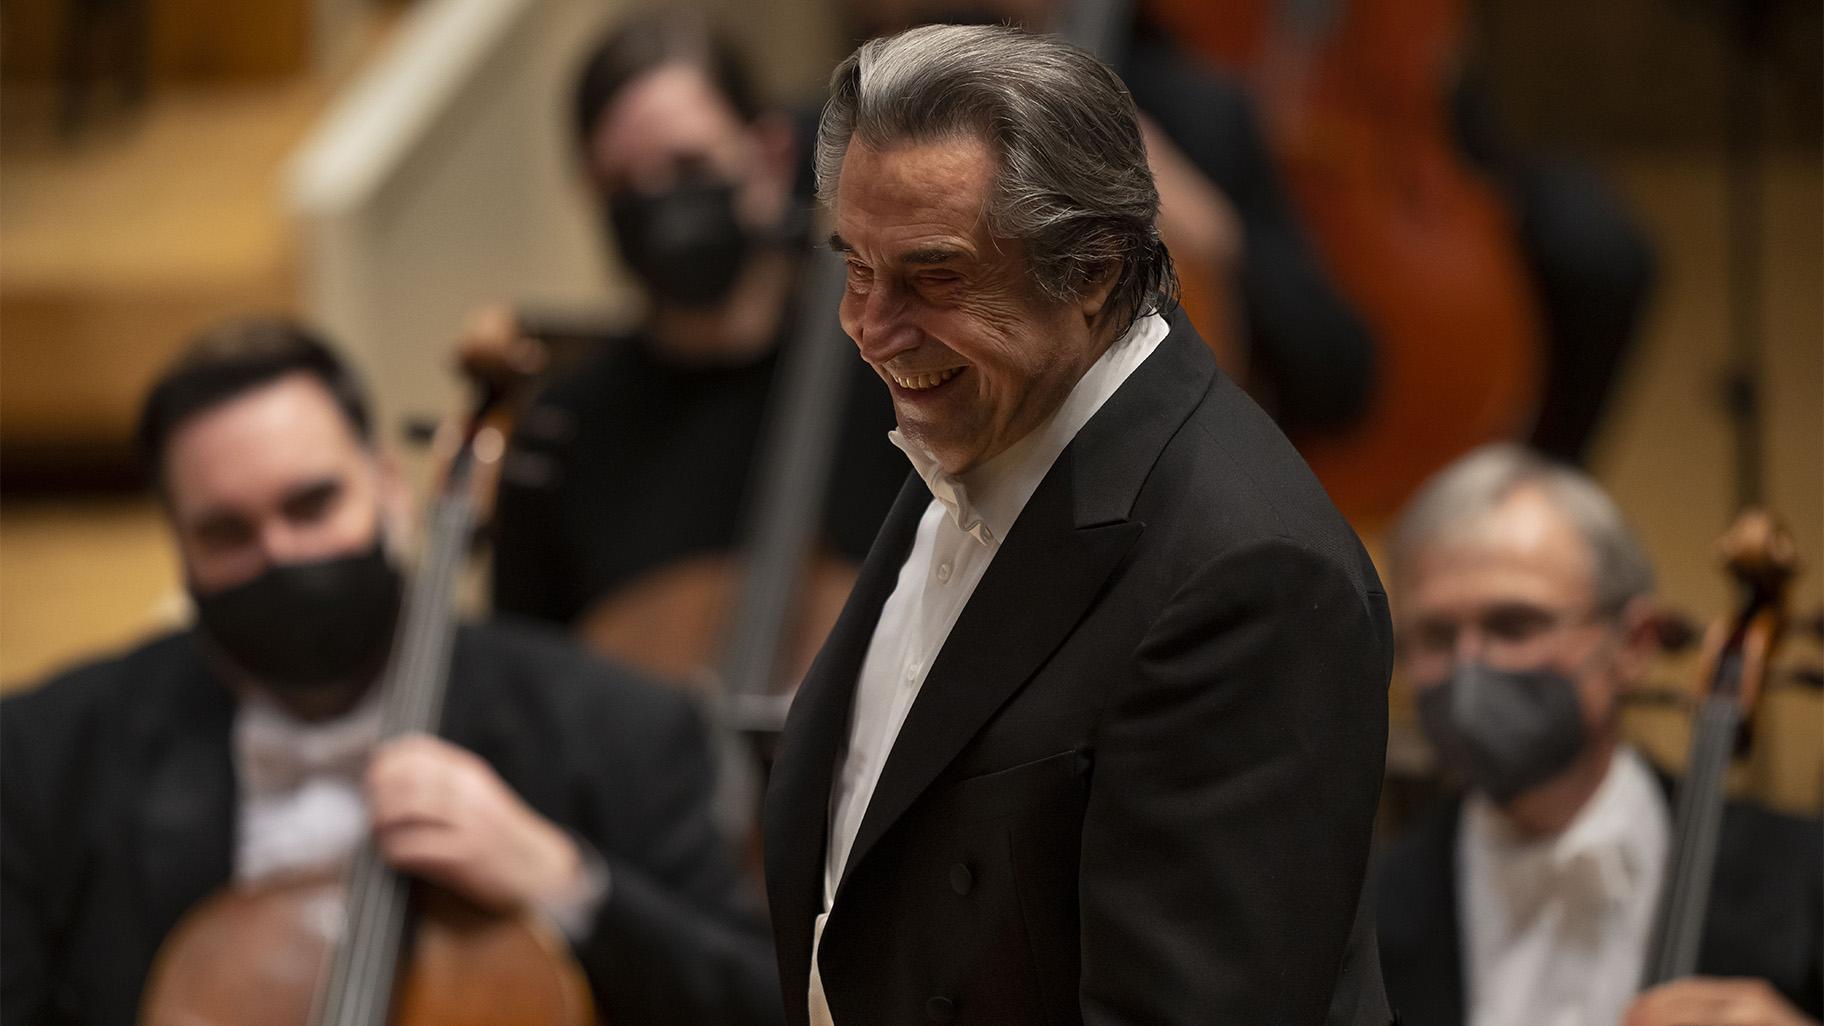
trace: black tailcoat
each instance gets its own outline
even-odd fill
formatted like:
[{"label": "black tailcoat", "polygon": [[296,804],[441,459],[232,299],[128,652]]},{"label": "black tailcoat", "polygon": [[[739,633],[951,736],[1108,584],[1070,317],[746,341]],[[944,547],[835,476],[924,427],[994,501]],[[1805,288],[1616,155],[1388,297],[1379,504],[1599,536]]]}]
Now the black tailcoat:
[{"label": "black tailcoat", "polygon": [[[1385,597],[1362,546],[1274,425],[1217,367],[1182,314],[1169,335],[1063,451],[1023,510],[937,656],[888,758],[834,900],[819,962],[837,1026],[925,1023],[1387,1023],[1364,885],[1371,826],[1382,774],[1391,647]],[[813,922],[820,911],[832,776],[845,744],[858,671],[930,495],[913,477],[890,512],[843,613],[799,692],[775,765],[767,806],[767,873],[788,1021],[805,1024]]]}]

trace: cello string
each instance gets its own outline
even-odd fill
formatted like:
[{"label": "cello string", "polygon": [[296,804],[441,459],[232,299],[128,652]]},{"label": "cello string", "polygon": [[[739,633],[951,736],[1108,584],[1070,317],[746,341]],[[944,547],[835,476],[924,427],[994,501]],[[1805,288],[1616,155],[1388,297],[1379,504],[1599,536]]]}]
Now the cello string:
[{"label": "cello string", "polygon": [[1698,849],[1701,845],[1705,815],[1705,795],[1715,787],[1716,755],[1719,745],[1716,730],[1715,699],[1708,699],[1701,709],[1695,746],[1688,775],[1691,800],[1685,812],[1689,820],[1682,840],[1680,874],[1676,882],[1677,914],[1670,924],[1661,975],[1668,979],[1677,974],[1683,946],[1683,937],[1692,912],[1694,884],[1697,872]]},{"label": "cello string", "polygon": [[1709,742],[1703,729],[1704,708],[1700,706],[1685,777],[1677,792],[1674,845],[1665,889],[1662,896],[1654,946],[1648,966],[1645,984],[1651,986],[1664,981],[1671,961],[1670,952],[1675,943],[1675,936],[1684,912],[1685,881],[1689,878],[1692,843],[1695,821],[1696,798],[1704,773],[1705,760],[1703,753]]},{"label": "cello string", "polygon": [[[434,502],[429,557],[414,578],[404,618],[405,637],[393,671],[387,675],[381,729],[383,740],[416,730],[434,734],[440,714],[454,630],[449,598],[464,554],[474,505],[456,491],[467,478],[464,456],[460,453],[445,487],[451,492]],[[383,1026],[391,1001],[409,897],[404,878],[385,864],[371,838],[358,852],[351,874],[345,941],[334,963],[320,1026]]]},{"label": "cello string", "polygon": [[[358,853],[354,870],[345,948],[338,960],[338,970],[331,982],[331,1013],[324,1019],[324,1026],[351,1026],[372,1020],[369,1003],[380,982],[371,978],[379,960],[375,952],[391,929],[392,890],[370,840]],[[415,579],[405,618],[405,642],[388,683],[382,729],[383,737],[395,737],[405,722],[404,712],[410,697],[411,683],[422,660],[419,641],[423,634],[423,579]]]},{"label": "cello string", "polygon": [[1734,704],[1727,698],[1712,695],[1701,707],[1685,782],[1680,793],[1678,842],[1650,984],[1663,982],[1692,972],[1714,863],[1712,841],[1722,814],[1722,778],[1728,765],[1737,718]]},{"label": "cello string", "polygon": [[[447,608],[442,608],[462,556],[462,545],[450,543],[466,529],[465,503],[460,500],[440,500],[434,521],[440,530],[433,537],[438,543],[416,581],[408,621],[408,646],[388,697],[393,701],[389,737],[412,731],[433,732],[452,630]],[[351,961],[357,976],[345,990],[357,1003],[347,1016],[349,1026],[381,1026],[390,1002],[408,905],[403,878],[373,856],[363,860],[363,929],[358,929]]]},{"label": "cello string", "polygon": [[1699,797],[1702,804],[1701,833],[1698,837],[1692,865],[1693,875],[1687,895],[1690,906],[1680,938],[1679,962],[1672,968],[1682,976],[1694,971],[1714,868],[1716,852],[1715,842],[1723,813],[1726,776],[1740,712],[1732,699],[1717,699],[1716,704],[1712,751],[1708,752],[1713,763],[1709,770],[1712,785]]}]

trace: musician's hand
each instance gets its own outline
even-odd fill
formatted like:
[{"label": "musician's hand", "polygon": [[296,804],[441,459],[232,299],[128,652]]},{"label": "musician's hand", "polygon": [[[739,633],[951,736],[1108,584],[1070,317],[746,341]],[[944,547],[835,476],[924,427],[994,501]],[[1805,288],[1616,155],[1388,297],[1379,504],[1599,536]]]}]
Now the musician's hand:
[{"label": "musician's hand", "polygon": [[474,311],[465,322],[458,346],[457,360],[460,371],[471,380],[509,388],[525,378],[535,377],[544,370],[548,357],[544,343],[523,334],[515,310],[508,304],[493,304]]},{"label": "musician's hand", "polygon": [[450,888],[482,906],[503,911],[525,907],[564,893],[583,871],[581,855],[571,837],[526,805],[482,758],[429,735],[412,735],[389,742],[377,751],[367,773],[367,789],[378,848],[389,865]]},{"label": "musician's hand", "polygon": [[1622,1026],[1818,1026],[1814,1022],[1792,1007],[1764,979],[1689,977],[1658,986],[1638,996],[1623,1018]]}]

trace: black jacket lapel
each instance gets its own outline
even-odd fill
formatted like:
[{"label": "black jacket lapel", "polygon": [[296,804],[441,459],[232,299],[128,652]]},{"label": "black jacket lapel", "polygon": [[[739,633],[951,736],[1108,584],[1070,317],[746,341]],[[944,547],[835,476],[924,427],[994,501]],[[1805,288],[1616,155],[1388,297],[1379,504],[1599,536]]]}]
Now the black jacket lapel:
[{"label": "black jacket lapel", "polygon": [[1391,854],[1380,877],[1377,897],[1383,971],[1392,1008],[1405,1026],[1458,1026],[1465,1021],[1465,991],[1458,903],[1456,844],[1461,818],[1461,799],[1453,797],[1443,809],[1413,828],[1414,833]]},{"label": "black jacket lapel", "polygon": [[137,704],[135,751],[143,760],[144,774],[137,827],[149,936],[162,938],[189,908],[228,882],[232,876],[236,793],[230,742],[235,704],[232,694],[215,678],[198,649],[190,644],[178,664],[163,671],[172,675],[166,682],[144,682],[147,696],[171,696],[171,700],[153,699]]},{"label": "black jacket lapel", "polygon": [[1077,623],[1109,575],[1143,530],[1140,524],[1123,521],[1078,529],[1071,521],[1069,508],[1050,495],[1070,485],[1071,461],[1065,455],[1033,497],[951,631],[899,733],[869,804],[844,872],[844,879],[888,828],[937,777],[1004,702],[1019,690]]},{"label": "black jacket lapel", "polygon": [[909,475],[866,559],[843,610],[796,694],[770,775],[766,807],[766,878],[782,960],[808,965],[813,915],[821,908],[821,885],[829,800],[835,758],[846,737],[856,679],[884,602],[892,591],[931,495],[917,475]]},{"label": "black jacket lapel", "polygon": [[890,753],[851,852],[843,879],[1005,702],[1026,683],[1075,626],[1145,527],[1125,518],[1161,450],[1207,391],[1215,369],[1210,353],[1180,313],[1168,337],[1066,447],[1023,510],[940,651]]}]

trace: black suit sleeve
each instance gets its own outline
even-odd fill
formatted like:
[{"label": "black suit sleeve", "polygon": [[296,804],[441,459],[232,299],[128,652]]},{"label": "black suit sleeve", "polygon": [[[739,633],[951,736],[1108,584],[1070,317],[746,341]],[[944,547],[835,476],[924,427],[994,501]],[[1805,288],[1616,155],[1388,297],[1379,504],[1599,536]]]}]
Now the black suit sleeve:
[{"label": "black suit sleeve", "polygon": [[1137,675],[1113,700],[1096,742],[1093,784],[1083,832],[1081,998],[1084,1023],[1322,1023],[1357,914],[1384,757],[1386,721],[1385,688],[1392,655],[1384,597],[1360,590],[1343,567],[1289,541],[1272,540],[1219,557],[1192,575],[1165,607],[1137,652]]},{"label": "black suit sleeve", "polygon": [[40,877],[40,857],[31,839],[45,836],[36,818],[39,793],[25,766],[23,740],[15,736],[21,708],[21,698],[0,705],[0,810],[0,1024],[44,1023],[49,1015],[50,943],[43,901],[48,891]]},{"label": "black suit sleeve", "polygon": [[626,817],[619,844],[602,848],[610,878],[608,895],[599,909],[589,938],[578,950],[609,1022],[652,1024],[769,1024],[781,1021],[782,1009],[770,932],[710,812],[714,764],[705,727],[691,704],[680,696],[666,695],[665,713],[653,721],[650,737],[624,731],[621,742],[634,751],[618,753],[622,769],[608,777],[625,785],[620,794],[602,797],[602,819]]}]

